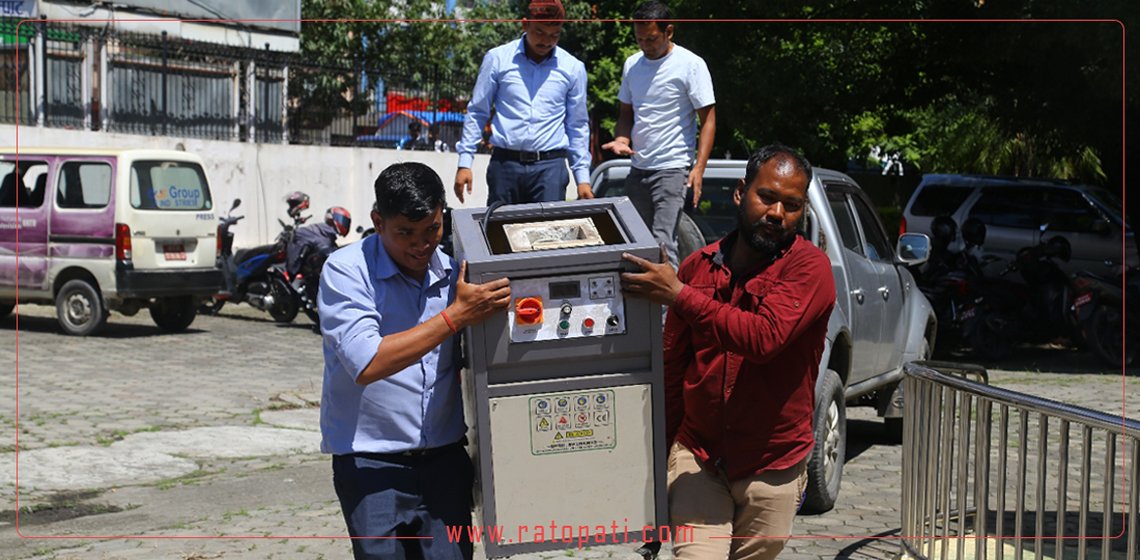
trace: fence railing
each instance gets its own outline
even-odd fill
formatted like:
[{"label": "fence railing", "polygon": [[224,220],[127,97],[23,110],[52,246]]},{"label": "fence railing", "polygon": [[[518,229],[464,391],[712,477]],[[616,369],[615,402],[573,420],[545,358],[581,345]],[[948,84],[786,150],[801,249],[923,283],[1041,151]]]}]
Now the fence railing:
[{"label": "fence railing", "polygon": [[[127,133],[257,142],[381,146],[394,146],[406,133],[410,120],[423,120],[425,136],[431,124],[440,124],[435,132],[450,146],[459,138],[455,116],[463,111],[475,77],[436,68],[371,68],[355,62],[336,67],[314,65],[298,54],[229,46],[152,34],[122,32],[106,26],[88,26],[44,20],[19,22],[14,19],[0,19],[0,122],[32,126],[115,131]],[[415,112],[393,121],[389,116],[400,111]]]},{"label": "fence railing", "polygon": [[920,362],[906,365],[904,384],[905,412],[903,461],[902,529],[904,554],[912,557],[948,560],[1033,557],[1122,559],[1136,560],[1139,551],[1137,505],[1140,499],[1140,422],[990,386],[942,373]]}]

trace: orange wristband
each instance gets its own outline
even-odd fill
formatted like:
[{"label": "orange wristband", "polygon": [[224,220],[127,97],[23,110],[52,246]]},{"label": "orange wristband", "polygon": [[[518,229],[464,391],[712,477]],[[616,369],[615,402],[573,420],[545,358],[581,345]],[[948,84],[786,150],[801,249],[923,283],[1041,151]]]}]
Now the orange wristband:
[{"label": "orange wristband", "polygon": [[440,312],[441,317],[442,317],[450,330],[456,335],[458,331],[450,318],[447,314],[445,310]]}]

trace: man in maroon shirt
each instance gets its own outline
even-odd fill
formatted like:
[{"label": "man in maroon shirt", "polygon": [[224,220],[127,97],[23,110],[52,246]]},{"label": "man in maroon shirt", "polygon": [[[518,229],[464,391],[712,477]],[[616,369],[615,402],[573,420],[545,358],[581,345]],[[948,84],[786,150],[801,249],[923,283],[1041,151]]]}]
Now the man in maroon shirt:
[{"label": "man in maroon shirt", "polygon": [[805,158],[783,145],[770,145],[754,153],[733,196],[739,207],[737,230],[688,257],[675,275],[668,263],[658,264],[627,254],[625,258],[640,266],[643,272],[622,274],[624,292],[669,306],[664,332],[667,440],[671,446],[667,467],[671,524],[693,526],[693,542],[674,542],[674,553],[678,559],[764,559],[776,557],[785,545],[806,484],[806,462],[813,445],[812,426],[815,384],[830,315],[836,296],[830,261],[824,253],[796,233],[805,213],[812,170]]}]

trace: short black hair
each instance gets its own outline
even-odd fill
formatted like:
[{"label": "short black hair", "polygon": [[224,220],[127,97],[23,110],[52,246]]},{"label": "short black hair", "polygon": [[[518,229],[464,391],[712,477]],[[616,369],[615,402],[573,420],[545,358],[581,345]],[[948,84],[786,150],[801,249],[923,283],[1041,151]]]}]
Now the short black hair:
[{"label": "short black hair", "polygon": [[374,183],[375,199],[375,210],[384,218],[390,218],[401,215],[415,222],[423,219],[442,207],[445,201],[445,191],[439,175],[427,165],[417,162],[405,162],[391,165],[381,172]]},{"label": "short black hair", "polygon": [[778,143],[774,143],[763,147],[750,156],[747,164],[744,182],[745,189],[751,185],[760,168],[769,161],[779,156],[790,157],[797,170],[805,175],[809,186],[813,176],[812,166],[804,156],[787,146]]},{"label": "short black hair", "polygon": [[640,22],[654,22],[660,31],[665,32],[672,15],[667,5],[658,0],[648,0],[638,5],[633,14],[633,20]]}]

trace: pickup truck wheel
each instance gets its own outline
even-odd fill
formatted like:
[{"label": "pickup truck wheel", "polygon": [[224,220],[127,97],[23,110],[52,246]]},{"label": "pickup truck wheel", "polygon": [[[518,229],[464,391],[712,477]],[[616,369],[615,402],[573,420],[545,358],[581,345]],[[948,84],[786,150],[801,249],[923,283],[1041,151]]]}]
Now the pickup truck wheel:
[{"label": "pickup truck wheel", "polygon": [[197,306],[193,296],[158,298],[149,308],[150,317],[160,329],[168,333],[174,333],[184,331],[194,320],[197,314]]},{"label": "pickup truck wheel", "polygon": [[108,312],[98,291],[90,282],[80,279],[74,279],[65,283],[58,292],[55,300],[58,321],[65,334],[76,336],[87,336],[95,333],[105,325],[108,317]]},{"label": "pickup truck wheel", "polygon": [[813,425],[815,444],[809,458],[807,469],[808,481],[802,508],[805,513],[823,513],[832,509],[838,497],[845,458],[846,428],[845,402],[843,385],[838,373],[829,369],[825,372],[816,397]]}]

